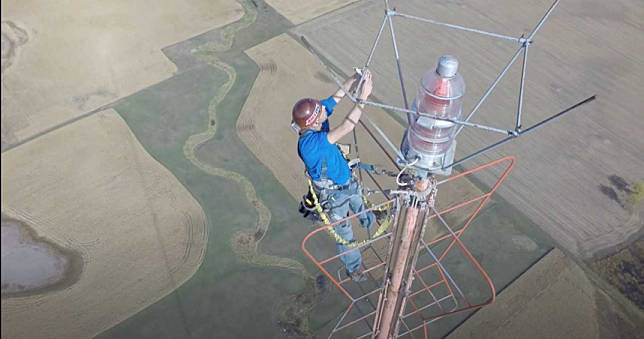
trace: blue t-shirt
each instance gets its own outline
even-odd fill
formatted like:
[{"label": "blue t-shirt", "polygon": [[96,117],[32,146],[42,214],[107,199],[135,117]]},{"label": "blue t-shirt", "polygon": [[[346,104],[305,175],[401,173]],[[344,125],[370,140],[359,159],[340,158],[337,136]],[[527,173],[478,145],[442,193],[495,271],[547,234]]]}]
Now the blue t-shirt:
[{"label": "blue t-shirt", "polygon": [[[323,167],[326,167],[326,178],[332,180],[335,184],[344,185],[350,180],[351,172],[346,160],[337,146],[328,142],[329,123],[328,120],[323,123],[320,131],[307,131],[300,136],[298,143],[298,152],[305,165],[307,171],[310,177],[314,180],[320,180],[323,173]],[[326,99],[320,101],[325,108],[328,116],[331,116],[337,103],[335,101],[332,96]]]}]

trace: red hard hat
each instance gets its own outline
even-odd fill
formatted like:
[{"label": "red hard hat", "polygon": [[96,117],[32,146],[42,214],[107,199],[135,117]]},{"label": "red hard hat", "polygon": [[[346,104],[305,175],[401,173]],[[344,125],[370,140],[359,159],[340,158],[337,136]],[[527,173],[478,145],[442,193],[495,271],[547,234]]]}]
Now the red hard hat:
[{"label": "red hard hat", "polygon": [[320,115],[322,106],[318,100],[309,98],[305,98],[298,101],[294,106],[292,112],[292,120],[301,128],[306,128],[312,126],[317,120]]}]

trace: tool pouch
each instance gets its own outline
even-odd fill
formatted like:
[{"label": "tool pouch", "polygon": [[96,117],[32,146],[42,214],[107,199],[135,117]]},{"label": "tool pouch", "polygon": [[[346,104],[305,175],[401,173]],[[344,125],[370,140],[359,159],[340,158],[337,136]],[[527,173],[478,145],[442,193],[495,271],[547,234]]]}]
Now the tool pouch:
[{"label": "tool pouch", "polygon": [[304,218],[308,218],[314,221],[320,221],[319,217],[315,210],[314,198],[309,190],[307,190],[307,193],[303,196],[299,206],[299,211]]}]

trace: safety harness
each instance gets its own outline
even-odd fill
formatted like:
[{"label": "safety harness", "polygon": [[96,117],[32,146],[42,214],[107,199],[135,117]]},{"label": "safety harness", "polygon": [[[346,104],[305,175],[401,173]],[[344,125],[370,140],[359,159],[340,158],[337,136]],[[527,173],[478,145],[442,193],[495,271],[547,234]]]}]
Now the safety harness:
[{"label": "safety harness", "polygon": [[[316,217],[326,225],[329,234],[337,243],[350,248],[358,247],[363,245],[372,239],[374,239],[384,234],[391,224],[392,220],[392,214],[390,213],[391,203],[374,208],[365,195],[360,192],[365,208],[368,210],[379,212],[387,212],[387,218],[381,222],[379,226],[369,239],[365,239],[358,242],[354,240],[348,240],[341,237],[335,230],[331,223],[328,213],[328,201],[320,201],[318,193],[327,190],[339,190],[348,188],[356,178],[353,175],[348,185],[337,185],[329,184],[330,180],[326,176],[327,169],[325,160],[323,159],[320,178],[320,183],[325,183],[322,185],[315,185],[307,172],[308,188],[307,194],[303,196],[299,210],[305,218],[314,213]],[[338,148],[343,156],[349,163],[354,165],[350,168],[358,167],[376,174],[383,174],[377,172],[373,165],[363,164],[357,160],[350,161],[349,156],[339,146]],[[315,191],[318,186],[319,192]]]},{"label": "safety harness", "polygon": [[[330,219],[323,205],[327,204],[324,202],[320,202],[312,181],[308,178],[309,191],[303,198],[300,210],[305,209],[307,213],[305,217],[311,212],[316,213],[318,218],[327,226],[327,230],[329,234],[337,243],[350,248],[362,246],[370,240],[378,237],[383,234],[389,227],[391,225],[392,217],[391,213],[388,213],[387,217],[374,232],[369,239],[365,239],[358,242],[354,240],[347,240],[341,237],[335,230],[331,223]],[[367,199],[363,193],[362,198],[366,208],[372,211],[389,212],[390,203],[383,205],[377,208],[373,208],[372,204]]]}]

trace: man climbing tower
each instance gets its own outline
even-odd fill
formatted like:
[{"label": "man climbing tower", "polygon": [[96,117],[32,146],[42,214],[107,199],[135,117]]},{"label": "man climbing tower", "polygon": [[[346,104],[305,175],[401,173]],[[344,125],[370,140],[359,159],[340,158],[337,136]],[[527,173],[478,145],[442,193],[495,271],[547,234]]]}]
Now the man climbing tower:
[{"label": "man climbing tower", "polygon": [[[361,116],[364,104],[356,103],[340,125],[331,130],[327,118],[331,116],[337,103],[351,90],[355,87],[361,75],[357,73],[346,81],[332,96],[322,100],[307,98],[299,100],[294,106],[292,112],[292,124],[296,130],[299,130],[298,153],[305,165],[306,171],[311,180],[313,190],[319,199],[325,206],[332,223],[348,216],[350,211],[356,214],[363,212],[365,208],[362,197],[362,189],[361,184],[356,178],[352,176],[349,164],[336,143],[343,137],[353,131]],[[345,266],[347,275],[354,281],[358,282],[367,280],[361,268],[361,255],[359,249],[353,249],[342,255],[341,260]],[[336,244],[337,252],[342,253],[350,249],[346,245],[354,240],[351,222],[347,221],[334,227],[335,232],[340,238]],[[366,69],[363,73],[363,80],[358,99],[366,100],[372,92],[373,85],[371,73]],[[360,224],[366,228],[370,228],[375,222],[376,216],[370,211],[359,215]]]}]

